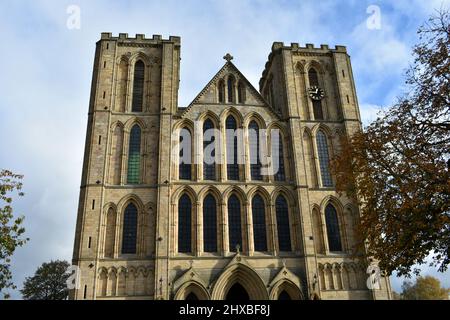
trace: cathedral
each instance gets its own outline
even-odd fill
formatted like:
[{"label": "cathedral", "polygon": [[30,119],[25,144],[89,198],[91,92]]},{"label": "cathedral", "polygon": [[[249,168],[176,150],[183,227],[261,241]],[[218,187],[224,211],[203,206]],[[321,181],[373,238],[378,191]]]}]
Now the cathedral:
[{"label": "cathedral", "polygon": [[340,139],[362,129],[350,58],[344,46],[328,47],[274,42],[256,89],[237,68],[230,53],[216,58],[225,63],[187,107],[178,105],[181,39],[175,36],[164,39],[158,34],[148,38],[138,33],[134,38],[124,34],[103,33],[96,45],[73,258],[73,264],[78,267],[79,284],[71,292],[71,299],[233,300],[392,299],[389,278],[380,272],[372,274],[377,267],[361,253],[355,250],[355,228],[359,222],[359,207],[354,201],[336,192],[334,176],[329,167],[330,161],[339,148]]}]

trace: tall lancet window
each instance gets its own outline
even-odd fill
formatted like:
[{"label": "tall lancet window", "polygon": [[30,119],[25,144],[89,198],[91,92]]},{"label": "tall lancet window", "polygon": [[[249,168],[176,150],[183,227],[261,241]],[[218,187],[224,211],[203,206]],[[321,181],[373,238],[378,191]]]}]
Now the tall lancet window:
[{"label": "tall lancet window", "polygon": [[320,169],[322,181],[322,186],[329,187],[333,186],[333,183],[330,171],[329,164],[329,155],[327,137],[323,131],[319,130],[316,138],[318,154]]},{"label": "tall lancet window", "polygon": [[129,142],[128,163],[128,167],[127,184],[136,184],[140,183],[140,178],[141,156],[141,128],[137,124],[132,127],[130,134]]},{"label": "tall lancet window", "polygon": [[225,101],[225,84],[223,80],[221,79],[218,84],[218,97],[219,103],[224,103]]},{"label": "tall lancet window", "polygon": [[291,246],[290,229],[289,215],[288,210],[288,205],[286,200],[284,196],[281,195],[277,197],[275,205],[276,209],[276,218],[278,238],[279,250],[282,251],[290,251],[292,250]]},{"label": "tall lancet window", "polygon": [[267,243],[266,228],[265,209],[265,205],[263,200],[260,195],[255,195],[252,200],[252,212],[253,224],[254,246],[254,251],[267,251]]},{"label": "tall lancet window", "polygon": [[133,91],[132,100],[132,112],[142,112],[143,108],[144,87],[145,69],[145,64],[140,60],[136,62],[134,69]]},{"label": "tall lancet window", "polygon": [[243,82],[241,81],[239,81],[238,86],[238,102],[241,103],[245,103],[246,97],[245,86]]},{"label": "tall lancet window", "polygon": [[237,125],[236,121],[234,117],[230,115],[226,120],[226,140],[227,146],[226,144],[227,162],[227,180],[239,180],[239,175],[238,152],[238,144],[237,129]]},{"label": "tall lancet window", "polygon": [[229,75],[228,77],[227,84],[228,102],[234,102],[235,100],[235,93],[234,95],[235,87],[235,79],[233,75]]},{"label": "tall lancet window", "polygon": [[137,225],[137,220],[138,212],[136,206],[131,203],[126,207],[123,217],[123,222],[122,245],[122,254],[136,254]]},{"label": "tall lancet window", "polygon": [[232,252],[236,251],[236,247],[238,244],[242,251],[242,242],[241,209],[241,205],[239,200],[236,195],[231,195],[228,200],[228,216],[229,246],[229,250]]},{"label": "tall lancet window", "polygon": [[260,153],[260,149],[259,126],[255,121],[251,121],[248,127],[248,134],[250,153],[250,171],[252,180],[262,180],[261,168]]},{"label": "tall lancet window", "polygon": [[272,138],[272,159],[278,158],[276,163],[277,167],[274,166],[274,175],[275,181],[282,181],[286,180],[285,169],[284,149],[283,146],[283,137],[281,134],[277,134],[278,138]]},{"label": "tall lancet window", "polygon": [[[322,120],[324,119],[323,115],[322,104],[320,100],[312,100],[313,106],[314,119],[317,120]],[[313,68],[311,68],[308,73],[309,83],[310,87],[319,86],[319,81],[317,71]]]},{"label": "tall lancet window", "polygon": [[217,206],[215,198],[209,193],[205,198],[203,202],[203,234],[204,252],[217,252]]},{"label": "tall lancet window", "polygon": [[187,253],[191,252],[191,242],[192,226],[191,222],[192,212],[192,206],[190,198],[187,194],[183,194],[179,200],[178,205],[178,252],[183,253]]},{"label": "tall lancet window", "polygon": [[208,118],[203,125],[203,180],[216,180],[216,174],[215,143],[214,126],[213,122]]},{"label": "tall lancet window", "polygon": [[342,251],[341,238],[339,226],[338,218],[336,210],[334,206],[330,204],[328,204],[325,210],[325,216],[327,233],[328,239],[329,249],[331,252],[336,251]]},{"label": "tall lancet window", "polygon": [[179,180],[191,180],[191,174],[192,152],[192,144],[191,133],[189,129],[185,128],[180,130],[179,156]]}]

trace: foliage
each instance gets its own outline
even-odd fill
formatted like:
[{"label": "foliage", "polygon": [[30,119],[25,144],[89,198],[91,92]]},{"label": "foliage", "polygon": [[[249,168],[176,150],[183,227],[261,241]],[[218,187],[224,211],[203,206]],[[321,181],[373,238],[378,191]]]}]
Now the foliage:
[{"label": "foliage", "polygon": [[22,237],[25,231],[26,230],[22,227],[24,216],[14,217],[12,203],[13,200],[12,193],[17,192],[18,196],[23,196],[22,189],[22,181],[23,176],[15,174],[7,170],[0,170],[0,290],[6,299],[10,296],[5,291],[5,289],[15,289],[15,286],[12,281],[12,274],[10,268],[11,258],[17,247],[24,245],[28,239]]},{"label": "foliage", "polygon": [[38,268],[33,276],[25,278],[23,289],[19,291],[21,292],[24,300],[64,300],[68,298],[68,290],[66,282],[70,275],[70,274],[67,270],[70,265],[67,261],[62,261],[56,260],[48,263],[44,263]]},{"label": "foliage", "polygon": [[431,276],[426,276],[424,277],[418,277],[414,284],[410,281],[405,281],[402,286],[402,292],[399,299],[406,300],[448,300],[450,289],[442,288],[439,280]]},{"label": "foliage", "polygon": [[368,255],[378,260],[381,267],[389,274],[396,270],[399,275],[407,275],[413,270],[417,275],[421,270],[413,265],[424,263],[431,253],[431,265],[438,267],[443,273],[449,264],[450,242],[450,172],[450,26],[449,11],[441,10],[418,30],[420,43],[413,48],[414,63],[408,70],[406,74],[407,91],[394,106],[379,115],[377,119],[362,131],[355,134],[348,140],[343,138],[341,142],[341,150],[333,161],[332,169],[336,176],[337,183],[336,187],[339,192],[345,192],[361,204],[361,225],[358,231],[359,246],[367,248]]}]

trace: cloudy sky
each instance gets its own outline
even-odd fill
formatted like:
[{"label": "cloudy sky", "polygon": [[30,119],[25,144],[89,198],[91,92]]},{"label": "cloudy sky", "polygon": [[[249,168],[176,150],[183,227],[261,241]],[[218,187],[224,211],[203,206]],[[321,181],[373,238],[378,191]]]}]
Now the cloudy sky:
[{"label": "cloudy sky", "polygon": [[[15,203],[18,212],[26,215],[25,228],[31,240],[25,247],[18,249],[13,260],[14,281],[20,288],[25,277],[31,275],[40,264],[51,259],[71,259],[80,182],[91,76],[95,45],[101,32],[145,34],[149,37],[154,34],[182,36],[181,82],[179,94],[180,107],[186,106],[197,94],[223,64],[223,55],[229,51],[234,57],[233,61],[256,88],[273,41],[307,43],[337,45],[346,45],[351,56],[363,121],[371,121],[380,107],[387,106],[402,92],[404,70],[410,62],[411,47],[417,40],[416,30],[437,7],[450,4],[450,0],[368,1],[361,0],[335,1],[108,1],[99,0],[79,1],[24,1],[5,0],[0,2],[0,35],[2,42],[0,55],[0,168],[6,168],[25,175],[24,185],[26,196]],[[68,28],[68,8],[74,4],[80,11],[80,28]],[[450,288],[450,273],[436,275]],[[401,280],[394,277],[391,282],[396,290],[400,289]],[[434,270],[425,267],[423,274],[437,274]],[[19,292],[12,292],[13,298],[20,298]],[[381,14],[377,24],[377,8]]]}]

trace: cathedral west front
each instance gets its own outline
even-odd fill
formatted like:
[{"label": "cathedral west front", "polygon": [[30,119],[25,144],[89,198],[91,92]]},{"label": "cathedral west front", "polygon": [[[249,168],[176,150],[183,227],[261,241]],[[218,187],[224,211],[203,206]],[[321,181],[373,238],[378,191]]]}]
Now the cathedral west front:
[{"label": "cathedral west front", "polygon": [[355,228],[359,222],[359,207],[354,201],[335,192],[335,179],[328,164],[339,150],[339,141],[362,128],[350,59],[345,46],[336,47],[273,43],[257,89],[239,71],[230,54],[224,55],[223,65],[189,105],[180,107],[178,103],[181,39],[173,36],[165,39],[158,35],[148,38],[139,34],[133,37],[103,33],[96,46],[73,259],[73,264],[80,268],[80,284],[71,294],[72,299],[232,300],[391,299],[390,279],[381,274],[375,286],[368,282],[370,261],[360,252],[355,252]]}]

